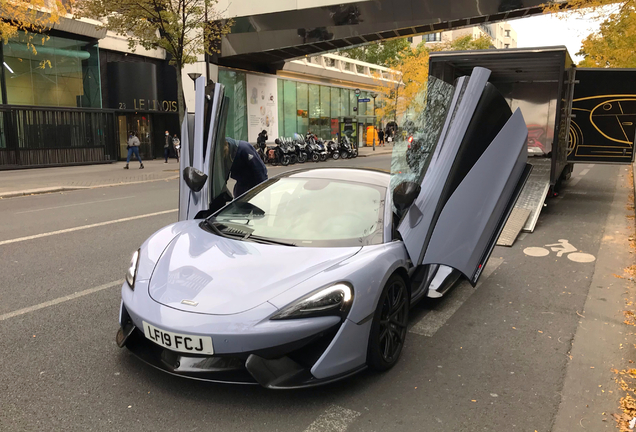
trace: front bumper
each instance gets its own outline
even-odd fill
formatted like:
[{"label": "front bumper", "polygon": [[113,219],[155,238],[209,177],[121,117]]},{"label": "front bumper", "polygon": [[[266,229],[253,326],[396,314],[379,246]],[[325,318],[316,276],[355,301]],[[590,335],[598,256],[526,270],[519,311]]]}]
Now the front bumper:
[{"label": "front bumper", "polygon": [[[312,368],[324,355],[346,323],[350,325],[356,325],[346,320],[338,321],[325,328],[320,329],[311,335],[277,345],[257,348],[252,350],[231,352],[216,352],[212,356],[187,354],[173,351],[163,347],[146,338],[142,329],[135,324],[138,318],[133,319],[122,301],[120,316],[121,326],[117,333],[116,340],[120,347],[126,346],[133,354],[149,365],[170,374],[197,380],[236,384],[258,384],[271,389],[286,389],[310,387],[324,384],[344,378],[367,367],[363,364],[336,375],[318,378],[311,373]],[[280,321],[276,324],[295,326],[292,320],[285,322]],[[269,339],[266,334],[259,334],[262,338]]]},{"label": "front bumper", "polygon": [[[287,389],[311,387],[325,384],[345,378],[366,368],[362,366],[343,374],[321,379],[314,377],[310,372],[311,367],[334,338],[340,325],[336,326],[323,334],[319,334],[309,340],[303,341],[288,346],[272,347],[266,354],[261,352],[204,356],[187,355],[169,350],[152,342],[145,337],[142,331],[129,322],[125,327],[118,330],[116,340],[120,347],[126,346],[132,353],[146,363],[158,369],[173,375],[204,381],[237,384],[258,384],[271,389]],[[274,353],[279,353],[273,357]]]}]

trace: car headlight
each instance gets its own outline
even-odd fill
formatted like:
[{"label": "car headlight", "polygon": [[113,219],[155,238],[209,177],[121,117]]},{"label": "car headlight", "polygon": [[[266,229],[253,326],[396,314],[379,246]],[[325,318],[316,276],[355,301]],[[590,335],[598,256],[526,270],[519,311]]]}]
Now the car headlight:
[{"label": "car headlight", "polygon": [[130,288],[134,290],[134,285],[137,273],[137,269],[139,260],[139,249],[133,253],[130,265],[126,273],[125,280],[129,284]]},{"label": "car headlight", "polygon": [[332,315],[346,316],[351,306],[353,298],[353,290],[350,285],[343,283],[339,283],[334,285],[318,290],[290,304],[271,317],[272,320],[301,318]]}]

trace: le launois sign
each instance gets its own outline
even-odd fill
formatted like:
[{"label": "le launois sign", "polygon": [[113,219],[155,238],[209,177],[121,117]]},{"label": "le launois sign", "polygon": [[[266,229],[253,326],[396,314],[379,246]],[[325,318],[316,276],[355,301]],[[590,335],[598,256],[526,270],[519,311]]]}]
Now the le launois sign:
[{"label": "le launois sign", "polygon": [[132,99],[132,106],[128,106],[128,103],[124,102],[118,102],[118,109],[126,110],[145,111],[173,112],[177,112],[178,108],[177,101],[172,101],[164,100],[162,101],[154,99],[155,100],[145,99]]}]

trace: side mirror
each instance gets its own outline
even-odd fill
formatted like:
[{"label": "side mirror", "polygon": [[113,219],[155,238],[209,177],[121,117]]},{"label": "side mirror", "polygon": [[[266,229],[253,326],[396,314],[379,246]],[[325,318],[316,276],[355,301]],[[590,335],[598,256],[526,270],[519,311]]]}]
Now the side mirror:
[{"label": "side mirror", "polygon": [[401,214],[412,205],[415,200],[418,196],[421,190],[421,186],[416,183],[407,181],[398,185],[393,191],[393,202],[396,208]]},{"label": "side mirror", "polygon": [[195,192],[199,192],[205,184],[208,178],[208,176],[201,171],[195,168],[191,167],[186,167],[183,172],[183,178],[186,183],[191,190]]}]

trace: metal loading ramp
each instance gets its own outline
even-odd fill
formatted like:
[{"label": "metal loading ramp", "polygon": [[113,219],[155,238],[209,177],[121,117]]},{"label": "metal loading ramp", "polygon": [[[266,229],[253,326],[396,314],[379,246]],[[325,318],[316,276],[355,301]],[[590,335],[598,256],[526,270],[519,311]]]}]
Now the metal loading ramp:
[{"label": "metal loading ramp", "polygon": [[534,157],[529,159],[528,162],[533,165],[533,169],[515,205],[515,207],[504,228],[497,242],[497,245],[504,246],[512,246],[521,230],[528,232],[533,232],[537,222],[540,213],[545,201],[550,185],[551,159]]}]

